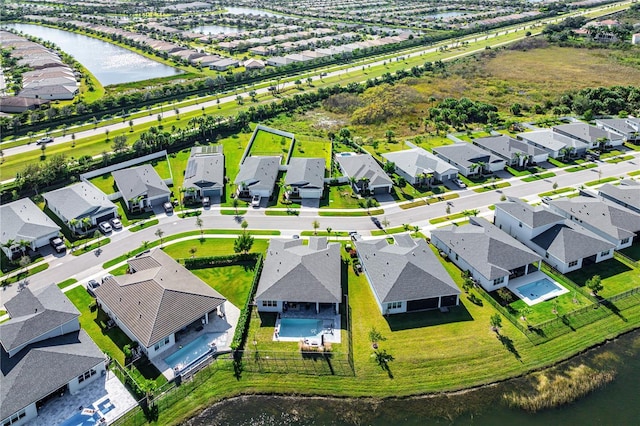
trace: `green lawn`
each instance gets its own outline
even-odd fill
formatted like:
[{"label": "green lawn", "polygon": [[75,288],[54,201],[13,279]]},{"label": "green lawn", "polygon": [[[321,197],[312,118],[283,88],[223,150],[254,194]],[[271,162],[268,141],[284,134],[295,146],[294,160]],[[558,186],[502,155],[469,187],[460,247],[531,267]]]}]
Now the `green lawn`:
[{"label": "green lawn", "polygon": [[494,190],[511,186],[509,182],[499,182],[501,183],[496,183],[478,188],[474,189],[474,192],[480,193],[484,192],[488,192]]},{"label": "green lawn", "polygon": [[331,142],[319,137],[304,135],[296,135],[295,145],[292,153],[292,157],[315,158],[324,158],[326,162],[326,167],[328,171],[331,164]]},{"label": "green lawn", "polygon": [[57,286],[61,289],[63,289],[72,285],[78,282],[78,280],[74,278],[70,278],[68,279],[63,281],[57,284]]},{"label": "green lawn", "polygon": [[361,211],[344,211],[340,212],[328,211],[319,211],[319,216],[339,216],[350,217],[371,216],[384,214],[384,209],[372,209],[368,211],[365,210]]},{"label": "green lawn", "polygon": [[137,232],[143,229],[145,229],[151,226],[157,225],[160,221],[157,219],[152,219],[150,220],[140,221],[139,224],[134,226],[130,228],[129,229],[130,232]]},{"label": "green lawn", "polygon": [[569,187],[566,187],[562,188],[558,188],[554,190],[545,192],[538,194],[539,197],[549,196],[561,194],[573,191],[575,190],[575,188]]},{"label": "green lawn", "polygon": [[286,165],[288,152],[292,142],[292,139],[271,133],[260,129],[256,134],[255,138],[251,147],[250,154],[252,156],[262,156],[279,155],[283,158],[282,163]]},{"label": "green lawn", "polygon": [[[176,259],[181,258],[191,257],[190,248],[196,248],[196,257],[204,257],[226,255],[234,254],[233,246],[234,242],[233,238],[227,239],[206,239],[202,240],[198,239],[183,241],[164,247],[163,250],[172,257]],[[268,244],[268,240],[262,239],[255,239],[251,252],[264,252]]]},{"label": "green lawn", "polygon": [[589,169],[598,167],[597,164],[591,163],[585,163],[577,166],[571,167],[564,169],[568,172],[576,172]]},{"label": "green lawn", "polygon": [[[111,173],[107,173],[102,175],[91,178],[88,181],[97,187],[106,194],[112,194],[118,191],[113,177]],[[163,179],[167,179],[171,177],[170,165],[167,157],[157,159],[136,165],[138,166],[144,164],[151,164],[158,174]]]},{"label": "green lawn", "polygon": [[[526,313],[526,322],[521,319],[523,325],[527,323],[534,325],[558,317],[553,311],[555,308],[559,316],[584,307],[593,304],[593,302],[577,291],[571,291],[553,299],[553,301],[544,301],[529,307],[526,303],[514,295],[513,297],[515,300],[508,305],[515,311],[517,316],[519,317]],[[496,299],[500,298],[494,295]]]},{"label": "green lawn", "polygon": [[584,267],[577,271],[567,274],[567,276],[577,284],[581,286],[585,285],[586,281],[595,275],[600,275],[604,289],[598,293],[602,297],[607,298],[623,292],[640,286],[640,270],[636,269],[629,265],[615,258],[598,263],[595,263]]},{"label": "green lawn", "polygon": [[611,182],[617,181],[619,179],[616,177],[607,177],[593,181],[587,182],[586,181],[585,186],[593,186],[606,183]]},{"label": "green lawn", "polygon": [[556,176],[556,174],[552,172],[546,172],[548,173],[543,173],[531,175],[522,179],[521,180],[525,182],[533,182],[533,181],[545,179]]},{"label": "green lawn", "polygon": [[630,247],[621,250],[621,253],[632,259],[636,261],[640,261],[640,242],[639,242],[634,239],[634,244]]},{"label": "green lawn", "polygon": [[255,261],[249,261],[229,266],[223,266],[211,268],[193,269],[190,271],[197,276],[225,297],[236,307],[244,307],[249,294],[255,271]]},{"label": "green lawn", "polygon": [[20,280],[25,279],[30,276],[36,274],[45,270],[49,268],[49,263],[43,263],[36,266],[30,268],[25,272],[21,267],[21,272],[8,278],[6,278],[0,282],[0,286],[3,286],[19,282]]},{"label": "green lawn", "polygon": [[325,190],[325,194],[320,203],[320,208],[343,209],[359,208],[360,207],[358,203],[359,198],[354,193],[350,184],[346,184],[342,185],[332,185],[328,187],[329,191]]}]

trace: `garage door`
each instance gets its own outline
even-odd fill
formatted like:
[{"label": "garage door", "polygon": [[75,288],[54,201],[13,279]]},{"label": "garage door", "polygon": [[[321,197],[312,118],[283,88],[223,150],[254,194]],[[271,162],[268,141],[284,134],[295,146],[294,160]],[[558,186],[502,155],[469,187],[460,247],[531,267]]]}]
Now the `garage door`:
[{"label": "garage door", "polygon": [[208,190],[203,190],[203,196],[208,197],[220,197],[221,195],[221,189],[206,189]]},{"label": "garage door", "polygon": [[96,220],[96,224],[98,224],[102,222],[107,221],[115,217],[114,213],[113,212],[108,214],[97,218]]},{"label": "garage door", "polygon": [[389,187],[376,187],[374,190],[374,194],[385,194],[389,193]]},{"label": "garage door", "polygon": [[438,298],[430,298],[428,299],[413,300],[407,302],[407,312],[434,309],[438,307]]}]

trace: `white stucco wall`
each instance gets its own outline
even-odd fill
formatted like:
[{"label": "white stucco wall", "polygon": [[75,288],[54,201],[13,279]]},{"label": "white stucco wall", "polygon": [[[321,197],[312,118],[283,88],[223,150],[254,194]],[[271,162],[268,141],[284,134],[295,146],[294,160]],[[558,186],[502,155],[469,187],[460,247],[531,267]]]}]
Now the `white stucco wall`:
[{"label": "white stucco wall", "polygon": [[75,378],[68,383],[69,390],[72,395],[76,394],[83,388],[89,384],[95,381],[99,378],[106,374],[105,361],[103,361],[97,365],[93,368],[97,373],[87,379],[85,379],[80,383],[78,377]]},{"label": "white stucco wall", "polygon": [[[0,424],[4,425],[7,421],[8,422],[13,416],[15,420],[11,423],[11,426],[20,426],[26,424],[37,417],[37,412],[36,403],[34,402],[23,409],[22,409],[13,415],[7,418],[2,420]],[[23,411],[24,409],[24,416],[20,419],[18,419],[18,414]]]}]

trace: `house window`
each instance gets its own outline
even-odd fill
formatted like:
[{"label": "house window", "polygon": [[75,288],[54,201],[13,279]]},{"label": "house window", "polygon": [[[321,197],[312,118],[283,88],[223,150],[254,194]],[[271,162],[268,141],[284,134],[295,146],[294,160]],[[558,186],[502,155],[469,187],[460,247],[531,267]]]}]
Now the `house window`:
[{"label": "house window", "polygon": [[499,277],[501,278],[494,279],[493,284],[496,285],[503,283],[505,279],[505,277]]},{"label": "house window", "polygon": [[84,381],[88,379],[97,373],[95,369],[92,369],[77,377],[79,378],[78,379],[78,383],[82,383]]},{"label": "house window", "polygon": [[389,310],[400,309],[402,306],[402,302],[392,302],[387,304],[387,310]]},{"label": "house window", "polygon": [[519,227],[522,228],[523,224],[522,226],[522,222],[519,222]]},{"label": "house window", "polygon": [[4,421],[3,426],[9,426],[12,424],[17,422],[26,416],[26,413],[24,409],[14,414],[9,418],[8,418]]},{"label": "house window", "polygon": [[262,306],[265,307],[277,307],[278,303],[277,301],[269,300],[263,300],[262,302]]},{"label": "house window", "polygon": [[163,340],[165,341],[161,341],[155,344],[154,349],[156,351],[160,349],[162,347],[170,343],[170,339],[171,338],[167,337]]},{"label": "house window", "polygon": [[457,252],[455,255],[455,259],[458,260],[459,258]]},{"label": "house window", "polygon": [[573,267],[578,265],[578,261],[577,260],[569,262],[568,267]]},{"label": "house window", "polygon": [[606,250],[608,251],[604,251],[599,254],[602,256],[606,256],[610,254],[610,250]]},{"label": "house window", "polygon": [[547,258],[549,258],[549,253],[547,252],[545,252],[545,258],[549,259]]},{"label": "house window", "polygon": [[621,244],[625,244],[629,242],[630,239],[629,238],[625,238],[621,240]]}]

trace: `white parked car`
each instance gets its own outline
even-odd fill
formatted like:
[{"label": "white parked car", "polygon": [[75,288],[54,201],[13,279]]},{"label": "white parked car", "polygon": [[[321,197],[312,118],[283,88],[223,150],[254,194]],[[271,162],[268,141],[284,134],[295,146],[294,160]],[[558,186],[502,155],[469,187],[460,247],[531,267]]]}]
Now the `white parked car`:
[{"label": "white parked car", "polygon": [[105,234],[112,232],[112,228],[110,224],[107,222],[101,222],[98,226],[101,232],[102,232]]},{"label": "white parked car", "polygon": [[461,179],[457,178],[455,179],[453,179],[453,181],[458,187],[462,188],[466,188],[467,186]]},{"label": "white parked car", "polygon": [[122,227],[123,227],[121,222],[120,219],[116,218],[114,218],[110,220],[111,227],[116,230],[122,229]]},{"label": "white parked car", "polygon": [[259,207],[261,202],[261,196],[257,194],[253,196],[251,202],[251,206],[255,207]]}]

